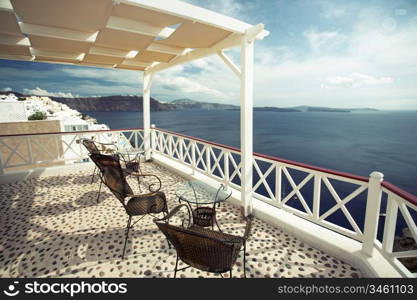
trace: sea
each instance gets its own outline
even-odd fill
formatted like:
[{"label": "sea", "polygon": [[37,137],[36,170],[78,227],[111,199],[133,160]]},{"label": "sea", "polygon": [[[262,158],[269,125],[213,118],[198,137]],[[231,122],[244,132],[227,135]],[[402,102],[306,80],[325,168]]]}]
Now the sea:
[{"label": "sea", "polygon": [[[364,176],[368,176],[372,171],[378,171],[384,174],[384,179],[413,194],[417,195],[417,112],[413,111],[313,112],[278,112],[256,111],[253,119],[254,135],[254,151],[260,153],[285,159]],[[233,110],[177,110],[169,111],[151,112],[151,123],[160,128],[239,148],[240,142],[240,112]],[[97,119],[99,123],[106,123],[111,129],[132,128],[142,128],[142,112],[83,112]],[[364,216],[362,212],[359,223],[363,226]],[[335,221],[341,219],[341,215],[334,214]],[[328,203],[328,208],[336,203]],[[341,224],[346,224],[346,219]],[[363,208],[357,209],[363,212]]]}]

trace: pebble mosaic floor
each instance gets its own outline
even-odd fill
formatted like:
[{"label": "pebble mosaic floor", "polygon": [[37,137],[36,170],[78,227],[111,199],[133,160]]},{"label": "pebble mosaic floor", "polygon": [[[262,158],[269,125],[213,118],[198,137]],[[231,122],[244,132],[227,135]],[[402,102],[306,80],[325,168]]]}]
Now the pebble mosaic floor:
[{"label": "pebble mosaic floor", "polygon": [[[127,216],[122,206],[106,187],[102,189],[99,202],[97,202],[98,180],[91,184],[91,171],[79,171],[58,176],[43,177],[7,184],[0,185],[0,277],[173,277],[176,257],[175,249],[169,249],[166,240],[148,216],[141,220],[130,232],[125,259],[121,260]],[[344,278],[361,276],[360,271],[338,259],[330,256],[277,228],[255,219],[247,246],[247,277],[331,277]],[[186,179],[154,163],[143,163],[142,172],[155,174],[161,178],[163,185],[162,189],[167,195],[169,210],[178,204],[175,194],[176,186]],[[224,202],[218,210],[218,222],[224,232],[239,235],[243,234],[245,224],[240,215],[240,209]],[[193,268],[178,272],[177,277],[220,277],[219,275],[206,273]],[[233,277],[243,277],[242,257],[240,255],[233,270]],[[133,189],[136,182],[129,181]],[[185,266],[180,262],[179,268]]]}]

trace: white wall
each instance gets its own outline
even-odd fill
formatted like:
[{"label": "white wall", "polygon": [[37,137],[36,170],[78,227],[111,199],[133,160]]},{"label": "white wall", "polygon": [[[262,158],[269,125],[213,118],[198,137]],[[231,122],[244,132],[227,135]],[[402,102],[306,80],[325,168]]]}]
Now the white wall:
[{"label": "white wall", "polygon": [[0,101],[0,122],[12,122],[27,121],[27,117],[26,112],[25,105],[23,101],[11,101],[4,100]]}]

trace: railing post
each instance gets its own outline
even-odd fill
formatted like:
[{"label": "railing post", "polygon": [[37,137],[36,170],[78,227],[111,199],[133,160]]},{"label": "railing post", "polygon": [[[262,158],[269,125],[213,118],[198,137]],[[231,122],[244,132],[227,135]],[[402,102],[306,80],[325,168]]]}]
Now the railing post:
[{"label": "railing post", "polygon": [[211,153],[211,146],[207,145],[206,146],[206,164],[207,170],[206,170],[208,175],[210,176],[211,174],[211,162],[210,157],[211,155],[210,151]]},{"label": "railing post", "polygon": [[[82,159],[82,155],[84,147],[83,147],[81,142],[78,142],[79,149],[78,156],[78,160],[81,161]],[[80,134],[76,134],[76,143],[81,139],[81,135]],[[77,154],[76,152],[75,154]]]},{"label": "railing post", "polygon": [[135,130],[134,133],[134,147],[132,148],[136,149],[139,149],[139,144],[138,140],[139,130]]},{"label": "railing post", "polygon": [[313,199],[313,217],[316,219],[320,218],[319,217],[320,208],[321,188],[321,176],[317,174],[315,174],[314,176],[314,180]]},{"label": "railing post", "polygon": [[191,142],[192,142],[191,150],[192,166],[192,172],[193,176],[195,174],[196,164],[196,143],[193,139]]},{"label": "railing post", "polygon": [[282,166],[279,164],[275,163],[276,167],[275,165],[275,197],[277,201],[279,206],[281,207],[282,193]]},{"label": "railing post", "polygon": [[229,164],[229,154],[230,152],[226,150],[224,150],[223,159],[224,157],[224,182],[225,186],[229,186],[230,177]]},{"label": "railing post", "polygon": [[164,133],[162,132],[160,132],[158,136],[158,141],[159,145],[160,153],[164,155],[165,154],[166,144],[167,143],[163,143],[164,137]]},{"label": "railing post", "polygon": [[398,205],[395,199],[390,195],[388,195],[387,205],[386,212],[384,228],[382,248],[384,252],[391,254],[393,249],[393,243],[394,241],[396,228],[398,211]]},{"label": "railing post", "polygon": [[184,162],[183,149],[183,144],[184,140],[183,138],[178,136],[177,139],[177,141],[179,149],[179,160],[182,162]]},{"label": "railing post", "polygon": [[173,136],[170,134],[168,134],[167,137],[168,141],[169,157],[172,158],[173,158]]},{"label": "railing post", "polygon": [[367,200],[364,231],[362,248],[362,252],[366,255],[371,257],[373,255],[374,245],[377,234],[378,224],[380,212],[380,207],[382,191],[381,184],[383,180],[383,174],[379,172],[372,172],[370,175],[369,182]]},{"label": "railing post", "polygon": [[151,124],[151,146],[150,144],[151,150],[151,158],[152,158],[156,151],[156,139],[155,124]]}]

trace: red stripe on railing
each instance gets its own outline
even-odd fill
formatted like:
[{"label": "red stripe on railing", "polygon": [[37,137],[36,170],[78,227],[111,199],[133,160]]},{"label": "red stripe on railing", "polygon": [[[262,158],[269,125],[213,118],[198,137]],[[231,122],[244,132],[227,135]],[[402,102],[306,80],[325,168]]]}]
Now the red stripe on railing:
[{"label": "red stripe on railing", "polygon": [[[323,168],[293,161],[280,158],[258,153],[254,152],[253,154],[255,157],[259,157],[274,161],[280,162],[313,170],[334,175],[348,178],[359,181],[368,182],[369,178],[362,176],[330,169]],[[215,146],[235,151],[240,152],[240,149],[233,147],[213,142],[202,139],[189,136],[158,128],[158,131],[160,131],[174,135],[183,137],[201,142]]]},{"label": "red stripe on railing", "polygon": [[406,200],[411,203],[417,206],[417,196],[410,193],[406,191],[387,181],[383,181],[381,185],[390,191]]},{"label": "red stripe on railing", "polygon": [[316,171],[330,174],[360,181],[366,182],[370,181],[368,177],[361,176],[345,172],[338,171],[336,170],[319,167],[311,165],[284,159],[271,156],[257,153],[254,153],[254,155],[260,157],[275,161],[284,163]]},{"label": "red stripe on railing", "polygon": [[85,134],[91,133],[112,132],[121,131],[125,131],[144,130],[141,128],[125,128],[121,129],[117,129],[101,130],[78,131],[62,132],[56,132],[38,133],[18,134],[4,135],[0,135],[0,138],[5,137],[3,138],[12,137],[29,136],[36,135],[34,136],[41,135],[53,135],[62,134],[60,135],[74,134],[87,133]]},{"label": "red stripe on railing", "polygon": [[231,150],[238,152],[240,152],[240,149],[235,147],[225,145],[213,142],[198,138],[182,134],[178,133],[163,129],[157,128],[157,130],[163,132],[178,136],[193,140],[200,142],[205,143],[219,147]]}]

